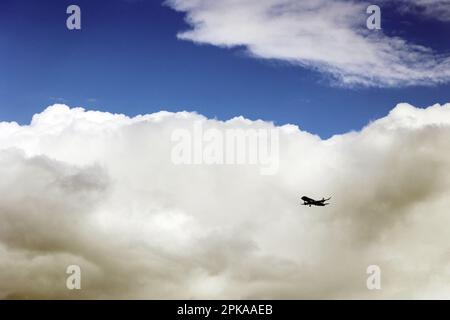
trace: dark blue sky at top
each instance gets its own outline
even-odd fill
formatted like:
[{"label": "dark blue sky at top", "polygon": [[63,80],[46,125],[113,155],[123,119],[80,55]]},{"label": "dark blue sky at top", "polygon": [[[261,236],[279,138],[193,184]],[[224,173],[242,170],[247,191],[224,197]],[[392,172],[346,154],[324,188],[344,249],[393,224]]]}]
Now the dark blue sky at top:
[{"label": "dark blue sky at top", "polygon": [[[406,102],[423,107],[438,103],[450,102],[450,85],[398,88],[344,88],[331,85],[322,74],[280,62],[255,59],[248,56],[242,48],[225,49],[178,40],[175,34],[188,28],[183,14],[174,11],[155,0],[110,0],[106,1],[94,0],[51,1],[1,0],[0,5],[0,120],[28,123],[33,114],[40,112],[48,105],[59,102],[91,109],[134,115],[166,110],[171,111],[196,111],[209,117],[225,120],[240,115],[253,119],[262,119],[280,124],[293,123],[310,132],[325,136],[359,129],[370,121],[385,115],[399,102]],[[445,52],[450,52],[450,25],[411,16],[399,16],[387,8],[383,8],[383,27],[385,32]],[[69,31],[66,27],[66,7],[71,4],[80,5],[82,12],[82,31]]]}]

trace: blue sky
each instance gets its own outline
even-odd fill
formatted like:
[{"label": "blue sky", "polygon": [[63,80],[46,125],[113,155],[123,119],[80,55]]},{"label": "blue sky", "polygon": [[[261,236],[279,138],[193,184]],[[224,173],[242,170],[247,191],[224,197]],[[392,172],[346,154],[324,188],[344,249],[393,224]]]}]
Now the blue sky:
[{"label": "blue sky", "polygon": [[[323,137],[359,129],[370,121],[385,115],[398,103],[405,102],[422,107],[450,101],[450,82],[430,85],[419,84],[407,86],[398,85],[387,87],[354,85],[344,86],[329,80],[328,74],[280,60],[253,58],[244,47],[223,48],[209,44],[197,44],[191,41],[178,39],[176,34],[191,27],[185,22],[186,12],[178,12],[158,1],[93,0],[59,1],[3,0],[0,4],[0,120],[28,123],[33,115],[52,103],[65,103],[71,106],[80,106],[91,109],[135,115],[163,110],[176,111],[196,111],[207,116],[225,120],[240,115],[253,119],[273,121],[278,124],[293,123],[303,129]],[[415,12],[396,12],[388,2],[382,7],[383,32],[390,36],[399,36],[408,41],[428,47],[442,54],[450,54],[450,22],[425,18]],[[71,4],[80,5],[82,13],[82,30],[72,32],[66,28],[66,7]]]}]

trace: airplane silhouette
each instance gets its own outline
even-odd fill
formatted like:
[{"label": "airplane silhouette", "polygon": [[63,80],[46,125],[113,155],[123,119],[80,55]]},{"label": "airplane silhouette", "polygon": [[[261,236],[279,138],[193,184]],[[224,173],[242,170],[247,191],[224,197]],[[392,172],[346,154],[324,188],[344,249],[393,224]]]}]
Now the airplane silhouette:
[{"label": "airplane silhouette", "polygon": [[329,203],[325,203],[325,202],[330,200],[331,198],[331,197],[327,199],[323,198],[321,199],[323,200],[315,200],[306,196],[302,196],[301,199],[305,202],[301,205],[306,205],[310,207],[313,206],[325,206],[331,204]]}]

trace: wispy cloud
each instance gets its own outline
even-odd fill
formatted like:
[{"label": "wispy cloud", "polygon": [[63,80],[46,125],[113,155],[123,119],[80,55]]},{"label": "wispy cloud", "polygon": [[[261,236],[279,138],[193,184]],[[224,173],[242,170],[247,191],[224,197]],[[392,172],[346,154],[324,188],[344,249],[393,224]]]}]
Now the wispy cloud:
[{"label": "wispy cloud", "polygon": [[[386,86],[430,85],[450,81],[450,57],[436,53],[429,48],[413,44],[397,37],[389,37],[381,31],[371,31],[366,28],[366,9],[370,3],[339,0],[307,0],[303,1],[287,0],[244,0],[240,1],[230,0],[211,1],[203,0],[167,0],[167,4],[176,10],[186,13],[186,20],[192,28],[177,35],[181,39],[228,48],[240,46],[245,47],[250,55],[258,58],[283,60],[303,67],[312,68],[329,75],[342,85]],[[431,16],[436,12],[442,12],[435,17],[447,17],[447,1],[415,0],[416,4],[427,8],[426,12]]]},{"label": "wispy cloud", "polygon": [[449,22],[450,20],[450,0],[402,0],[403,2],[398,5],[400,9],[413,13],[420,14],[426,18],[437,19],[442,21]]},{"label": "wispy cloud", "polygon": [[61,103],[68,103],[68,100],[64,98],[60,97],[53,97],[53,96],[48,99],[54,102]]}]

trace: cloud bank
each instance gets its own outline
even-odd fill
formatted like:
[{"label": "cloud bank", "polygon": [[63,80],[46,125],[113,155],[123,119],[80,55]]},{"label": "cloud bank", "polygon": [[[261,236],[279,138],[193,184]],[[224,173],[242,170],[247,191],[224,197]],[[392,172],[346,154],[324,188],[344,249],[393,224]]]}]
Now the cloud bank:
[{"label": "cloud bank", "polygon": [[[186,20],[192,29],[178,33],[180,39],[227,48],[234,47],[243,47],[254,57],[265,59],[274,59],[317,70],[331,76],[337,83],[347,86],[388,86],[429,85],[450,81],[450,57],[436,52],[429,48],[408,42],[398,37],[390,37],[384,34],[382,30],[374,31],[366,29],[366,9],[371,3],[363,1],[325,0],[246,0],[242,1],[230,0],[213,1],[203,0],[169,0],[165,2],[175,10],[186,13]],[[444,21],[449,21],[450,3],[445,0],[416,0],[412,2],[394,3],[400,9],[415,12]]]},{"label": "cloud bank", "polygon": [[[182,128],[190,129],[197,120],[210,128],[275,128],[272,123],[236,118],[225,122],[208,119],[198,114],[161,112],[132,118],[120,115],[55,105],[34,116],[30,125],[0,122],[0,298],[365,298],[450,298],[450,235],[448,231],[450,198],[450,104],[420,109],[407,104],[399,104],[385,117],[369,124],[359,132],[351,132],[324,140],[292,125],[277,127],[280,134],[280,164],[278,175],[262,176],[257,167],[242,165],[175,165],[170,161],[172,131]],[[66,266],[78,264],[82,270],[82,290],[68,291],[65,286]],[[366,267],[375,264],[382,269],[382,290],[370,291],[366,288]],[[332,205],[324,208],[309,208],[298,205],[303,194],[314,197],[333,196]]]}]

